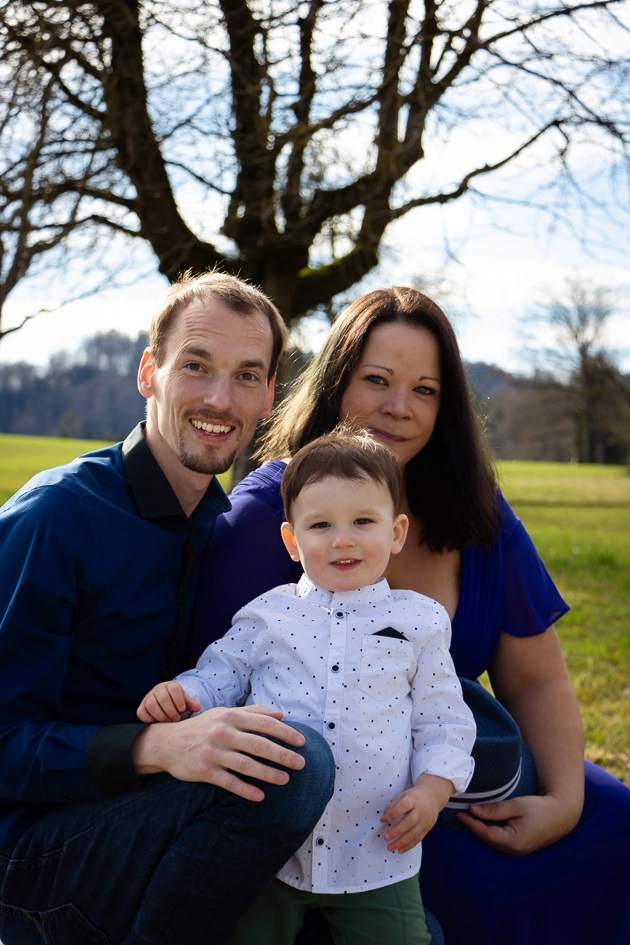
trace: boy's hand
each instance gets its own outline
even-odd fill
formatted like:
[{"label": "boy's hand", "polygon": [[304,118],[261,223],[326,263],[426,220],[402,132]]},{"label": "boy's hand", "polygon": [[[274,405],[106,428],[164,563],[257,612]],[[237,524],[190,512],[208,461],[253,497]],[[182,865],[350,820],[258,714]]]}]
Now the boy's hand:
[{"label": "boy's hand", "polygon": [[413,787],[402,792],[390,802],[380,819],[384,823],[398,822],[383,836],[390,852],[406,853],[415,847],[424,837],[434,825],[440,812],[446,804],[454,790],[452,782],[443,778],[423,773]]},{"label": "boy's hand", "polygon": [[199,711],[201,707],[198,701],[187,694],[180,684],[174,681],[170,681],[156,685],[143,699],[137,711],[138,718],[144,722],[179,722],[183,717]]}]

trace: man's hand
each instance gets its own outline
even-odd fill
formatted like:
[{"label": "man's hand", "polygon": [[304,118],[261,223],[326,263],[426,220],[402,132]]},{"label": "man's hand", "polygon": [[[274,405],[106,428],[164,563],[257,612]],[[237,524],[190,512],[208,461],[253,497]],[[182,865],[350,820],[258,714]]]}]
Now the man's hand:
[{"label": "man's hand", "polygon": [[199,711],[201,707],[198,701],[189,695],[178,682],[174,681],[159,683],[144,697],[137,711],[138,718],[144,722],[179,722],[182,716]]},{"label": "man's hand", "polygon": [[524,855],[554,843],[568,832],[575,824],[576,817],[569,805],[563,805],[552,795],[540,796],[525,796],[487,805],[471,805],[470,810],[473,816],[461,811],[456,818],[473,834],[485,843],[508,855],[517,856]]},{"label": "man's hand", "polygon": [[412,788],[407,789],[392,800],[381,817],[381,822],[388,823],[398,821],[384,836],[390,852],[406,853],[417,845],[434,825],[440,812],[446,804],[454,789],[452,782],[443,778],[423,773]]},{"label": "man's hand", "polygon": [[262,790],[241,780],[237,775],[243,775],[273,784],[287,784],[289,774],[260,762],[258,758],[297,770],[303,768],[305,762],[301,756],[269,740],[273,738],[297,747],[304,745],[304,736],[281,722],[283,712],[270,710],[260,705],[252,705],[241,708],[216,708],[176,725],[150,725],[138,735],[133,744],[132,757],[137,774],[144,775],[165,771],[181,781],[205,781],[252,801],[261,801],[265,797]]}]

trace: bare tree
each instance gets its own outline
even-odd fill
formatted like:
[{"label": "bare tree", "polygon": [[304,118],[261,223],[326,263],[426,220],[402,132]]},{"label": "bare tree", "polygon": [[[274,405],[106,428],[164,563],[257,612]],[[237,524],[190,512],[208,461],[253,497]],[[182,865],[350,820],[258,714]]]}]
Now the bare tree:
[{"label": "bare tree", "polygon": [[[517,4],[512,0],[248,0],[202,0],[94,0],[84,3],[0,0],[0,69],[8,81],[3,99],[7,117],[0,125],[0,151],[6,172],[4,229],[15,263],[4,279],[8,292],[36,255],[64,241],[75,227],[101,226],[151,243],[161,272],[172,279],[184,268],[199,270],[218,265],[248,277],[274,297],[289,322],[345,291],[375,267],[386,226],[415,208],[453,202],[532,154],[546,169],[545,182],[578,183],[574,155],[583,145],[602,148],[613,164],[625,160],[628,137],[628,62],[625,56],[627,3],[616,0],[555,0]],[[465,128],[483,133],[484,145],[469,156],[459,144],[451,170],[433,180],[422,169],[438,145]],[[28,101],[23,132],[19,104]]]},{"label": "bare tree", "polygon": [[612,353],[605,345],[605,329],[616,308],[613,291],[603,287],[591,287],[578,280],[568,280],[565,298],[553,298],[540,304],[529,319],[550,326],[555,330],[555,346],[537,350],[538,369],[532,380],[526,383],[537,393],[525,405],[537,430],[567,427],[567,419],[572,422],[574,456],[582,462],[605,463],[611,446],[630,446],[630,386],[615,364]]},{"label": "bare tree", "polygon": [[[116,192],[128,188],[128,182],[112,161],[111,151],[95,133],[94,122],[70,102],[51,71],[40,68],[20,45],[10,40],[4,30],[0,47],[0,338],[22,327],[34,315],[26,315],[15,327],[3,328],[1,319],[7,297],[27,275],[58,267],[72,240],[88,253],[98,245],[102,255],[106,234],[94,231],[105,219],[108,233],[123,231],[127,237],[136,231],[125,224],[124,215],[129,216],[128,201]],[[85,281],[76,294],[80,296],[91,290]],[[59,62],[59,57],[51,52],[47,59]],[[107,203],[100,199],[101,192],[107,193]]]}]

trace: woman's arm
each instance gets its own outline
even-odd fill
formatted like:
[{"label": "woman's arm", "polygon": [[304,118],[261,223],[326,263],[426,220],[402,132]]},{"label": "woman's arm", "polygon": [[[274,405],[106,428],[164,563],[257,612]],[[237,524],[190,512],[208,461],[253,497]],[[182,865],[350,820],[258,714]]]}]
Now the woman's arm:
[{"label": "woman's arm", "polygon": [[202,565],[190,644],[191,652],[198,657],[210,643],[220,638],[230,629],[234,615],[248,602],[275,586],[298,581],[302,571],[301,566],[292,562],[281,539],[280,527],[284,519],[283,505],[280,495],[280,484],[285,463],[274,462],[252,473],[236,487],[230,496],[232,510],[218,517]]},{"label": "woman's arm", "polygon": [[583,803],[584,781],[583,754],[583,731],[577,701],[561,651],[555,629],[552,625],[545,633],[519,638],[503,631],[489,673],[495,694],[516,720],[536,762],[540,796],[516,798],[496,804],[470,807],[473,814],[487,821],[502,821],[501,825],[482,822],[464,814],[458,816],[471,832],[488,844],[508,854],[523,855],[551,844],[569,832],[579,820]]}]

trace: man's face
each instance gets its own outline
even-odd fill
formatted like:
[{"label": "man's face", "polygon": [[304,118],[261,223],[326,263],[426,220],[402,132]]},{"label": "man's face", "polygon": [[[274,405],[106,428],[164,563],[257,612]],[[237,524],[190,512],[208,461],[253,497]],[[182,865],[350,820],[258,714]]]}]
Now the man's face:
[{"label": "man's face", "polygon": [[252,438],[258,420],[269,415],[273,402],[273,382],[268,381],[272,344],[271,328],[265,316],[257,312],[245,315],[234,312],[218,301],[204,300],[193,302],[176,317],[166,341],[164,362],[158,368],[148,350],[144,353],[139,372],[139,390],[148,399],[147,420],[147,441],[168,478],[181,476],[181,466],[195,473],[207,475],[225,472]]}]

